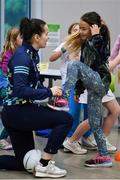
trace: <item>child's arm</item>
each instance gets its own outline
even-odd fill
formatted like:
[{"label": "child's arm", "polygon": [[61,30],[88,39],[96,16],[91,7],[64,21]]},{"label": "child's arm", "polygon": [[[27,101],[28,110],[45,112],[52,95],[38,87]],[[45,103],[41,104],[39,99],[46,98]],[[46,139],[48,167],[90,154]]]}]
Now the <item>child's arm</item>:
[{"label": "child's arm", "polygon": [[3,74],[7,75],[8,68],[8,64],[10,59],[12,56],[12,54],[6,52],[3,57],[2,64],[2,70]]},{"label": "child's arm", "polygon": [[54,61],[58,60],[58,57],[59,59],[62,55],[63,54],[67,51],[64,49],[64,43],[63,43],[59,45],[53,52],[49,59],[49,61],[53,62]]},{"label": "child's arm", "polygon": [[95,26],[91,27],[91,30],[92,36],[88,41],[90,47],[93,48],[94,53],[95,51],[97,62],[98,60],[98,66],[100,62],[100,64],[103,64],[108,63],[108,59],[110,55],[110,44],[109,40],[107,40],[102,36],[101,35],[100,33],[99,35],[99,30],[100,30],[98,26],[97,25],[93,25]]},{"label": "child's arm", "polygon": [[110,58],[109,63],[109,70],[111,71],[115,70],[113,69],[117,67],[116,66],[120,64],[120,50],[119,50],[118,54],[112,61]]},{"label": "child's arm", "polygon": [[112,60],[117,56],[120,49],[120,35],[119,35],[116,40],[113,47],[111,52],[110,59]]}]

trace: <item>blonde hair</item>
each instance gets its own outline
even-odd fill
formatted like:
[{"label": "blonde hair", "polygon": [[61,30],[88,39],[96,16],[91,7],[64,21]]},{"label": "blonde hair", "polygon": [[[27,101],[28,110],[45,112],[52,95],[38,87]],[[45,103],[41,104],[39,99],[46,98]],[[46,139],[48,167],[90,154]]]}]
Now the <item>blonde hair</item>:
[{"label": "blonde hair", "polygon": [[16,27],[13,28],[8,30],[5,42],[4,47],[3,45],[3,50],[0,56],[0,62],[2,62],[3,57],[6,51],[9,50],[10,50],[13,54],[18,45],[16,44],[16,40],[18,36],[20,33],[19,29]]},{"label": "blonde hair", "polygon": [[64,46],[66,50],[70,53],[73,53],[77,51],[80,51],[80,48],[83,42],[83,40],[82,40],[79,32],[77,33],[75,33],[67,36],[65,40],[65,45]]}]

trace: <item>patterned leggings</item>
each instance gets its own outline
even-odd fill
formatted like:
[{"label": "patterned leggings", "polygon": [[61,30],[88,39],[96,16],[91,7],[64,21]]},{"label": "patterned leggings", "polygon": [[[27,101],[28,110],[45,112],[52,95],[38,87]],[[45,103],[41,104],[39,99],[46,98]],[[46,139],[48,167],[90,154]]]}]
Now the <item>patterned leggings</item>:
[{"label": "patterned leggings", "polygon": [[75,86],[76,81],[79,79],[81,79],[84,84],[84,85],[88,92],[88,117],[91,129],[94,135],[95,139],[97,143],[98,149],[100,155],[107,155],[108,153],[106,145],[105,137],[101,126],[102,116],[102,97],[106,94],[106,90],[98,73],[92,70],[90,67],[83,63],[79,61],[72,61],[72,62],[68,64],[67,75],[67,77],[64,90],[66,95],[68,96],[69,95],[69,91],[74,84]]}]

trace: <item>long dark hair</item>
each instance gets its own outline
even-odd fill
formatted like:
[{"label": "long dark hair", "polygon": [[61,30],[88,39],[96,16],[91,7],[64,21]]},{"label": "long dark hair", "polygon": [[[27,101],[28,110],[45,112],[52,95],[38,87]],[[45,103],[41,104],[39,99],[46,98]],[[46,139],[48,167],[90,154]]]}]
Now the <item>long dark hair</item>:
[{"label": "long dark hair", "polygon": [[46,22],[40,19],[29,19],[26,17],[22,19],[20,25],[20,33],[22,37],[24,42],[30,43],[31,42],[31,38],[32,38],[34,34],[38,34],[41,35],[44,31],[44,27],[46,24]]},{"label": "long dark hair", "polygon": [[103,37],[105,41],[109,44],[109,48],[110,46],[110,33],[108,28],[104,21],[102,20],[99,14],[93,11],[94,12],[88,12],[84,14],[81,18],[81,20],[86,22],[87,23],[91,26],[94,24],[97,24],[100,28],[100,33]]}]

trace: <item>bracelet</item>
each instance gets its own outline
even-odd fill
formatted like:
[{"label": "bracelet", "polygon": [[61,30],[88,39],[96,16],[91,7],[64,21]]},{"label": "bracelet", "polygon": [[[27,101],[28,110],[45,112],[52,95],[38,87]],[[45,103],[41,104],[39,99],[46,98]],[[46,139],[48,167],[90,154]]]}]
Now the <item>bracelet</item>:
[{"label": "bracelet", "polygon": [[66,51],[66,50],[63,46],[61,49],[62,54],[63,53],[67,52]]}]

